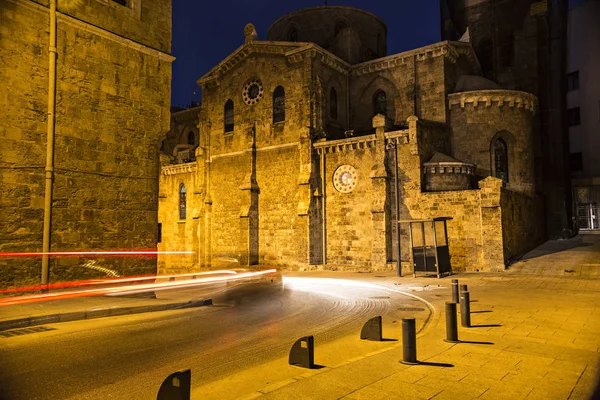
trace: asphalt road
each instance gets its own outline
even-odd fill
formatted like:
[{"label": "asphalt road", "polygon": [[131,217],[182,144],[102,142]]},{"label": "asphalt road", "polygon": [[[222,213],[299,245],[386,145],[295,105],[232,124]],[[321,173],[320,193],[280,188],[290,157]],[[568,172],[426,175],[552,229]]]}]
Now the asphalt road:
[{"label": "asphalt road", "polygon": [[286,288],[254,286],[230,289],[214,298],[215,306],[174,311],[160,312],[47,325],[48,331],[0,339],[0,399],[154,399],[162,381],[172,372],[188,368],[192,369],[192,387],[226,378],[229,374],[285,356],[296,339],[312,333],[317,343],[329,342],[350,334],[358,334],[365,321],[377,315],[401,319],[403,308],[425,307],[422,303],[402,295],[379,289],[339,284],[331,280],[305,279],[286,280]]}]

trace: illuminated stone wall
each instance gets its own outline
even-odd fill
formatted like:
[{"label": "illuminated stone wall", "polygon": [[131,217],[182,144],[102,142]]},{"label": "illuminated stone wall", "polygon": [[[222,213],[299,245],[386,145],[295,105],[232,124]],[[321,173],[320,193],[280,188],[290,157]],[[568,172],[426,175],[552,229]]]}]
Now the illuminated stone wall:
[{"label": "illuminated stone wall", "polygon": [[[58,38],[55,168],[51,251],[78,250],[156,249],[158,173],[158,149],[161,137],[168,130],[171,74],[171,0],[151,1],[133,0],[130,8],[98,0],[63,2],[58,14]],[[0,70],[0,107],[3,111],[0,126],[3,143],[0,153],[0,207],[0,251],[41,251],[44,189],[44,168],[46,156],[49,12],[47,2],[4,0],[0,9],[0,47],[3,59]],[[51,262],[51,281],[106,275],[94,268],[103,266],[125,276],[156,272],[156,260],[152,258],[127,257],[103,259],[62,258]],[[1,260],[1,287],[39,282],[41,263],[39,259]]]},{"label": "illuminated stone wall", "polygon": [[[502,93],[527,100],[524,104],[507,101],[501,114],[497,105],[462,111],[464,93],[452,94],[461,75],[479,75],[479,66],[468,43],[443,42],[399,54],[352,65],[311,43],[261,41],[248,34],[246,43],[198,80],[204,95],[197,122],[200,138],[195,161],[177,166],[163,164],[159,216],[164,234],[160,249],[194,250],[198,255],[197,260],[160,256],[160,272],[222,266],[232,259],[237,266],[274,265],[285,268],[313,268],[381,270],[393,268],[397,256],[395,220],[449,217],[448,231],[453,270],[494,271],[503,270],[512,254],[537,244],[534,239],[539,222],[530,205],[536,202],[529,196],[533,165],[529,156],[530,119],[536,99],[523,92]],[[425,191],[422,166],[437,152],[480,170],[479,182],[434,192]],[[483,164],[490,159],[490,141],[496,132],[504,130],[514,132],[517,144],[513,148],[520,164],[510,160],[515,176],[505,188],[501,180],[490,177]],[[193,184],[194,199],[189,207],[198,207],[198,213],[179,222],[175,216],[179,184]],[[273,122],[273,92],[278,85],[285,89],[285,122]],[[412,270],[407,224],[401,224],[401,262],[406,273]],[[504,224],[514,224],[514,211],[521,203],[527,206],[522,217],[532,219],[522,234]],[[387,115],[375,115],[373,99],[379,89],[387,93]],[[259,79],[263,96],[248,104],[248,83]],[[234,106],[233,131],[225,131],[225,103],[231,98]],[[394,176],[397,167],[399,185],[399,212],[396,216]],[[505,241],[517,235],[523,242],[507,249]],[[336,91],[337,107],[331,97],[332,87]],[[397,166],[393,147],[397,146]],[[523,196],[512,196],[517,189]]]},{"label": "illuminated stone wall", "polygon": [[454,151],[454,156],[460,160],[476,164],[477,168],[476,174],[480,177],[494,175],[494,161],[493,144],[496,139],[503,139],[507,145],[508,155],[508,170],[509,174],[507,188],[514,191],[533,194],[535,186],[533,136],[533,119],[536,107],[536,100],[534,96],[525,92],[502,90],[483,90],[449,94],[450,124],[452,128],[452,147]]}]

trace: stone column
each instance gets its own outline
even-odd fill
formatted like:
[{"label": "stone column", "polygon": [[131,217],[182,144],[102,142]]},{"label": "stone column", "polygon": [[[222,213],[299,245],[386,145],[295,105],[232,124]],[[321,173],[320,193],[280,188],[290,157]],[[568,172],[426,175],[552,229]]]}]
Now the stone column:
[{"label": "stone column", "polygon": [[259,216],[258,203],[258,198],[260,191],[256,179],[256,147],[255,143],[256,135],[256,123],[248,132],[249,143],[251,146],[249,151],[250,159],[250,170],[245,176],[240,188],[243,201],[240,213],[239,261],[240,265],[248,266],[253,265],[258,263],[259,246],[259,227],[258,220]]},{"label": "stone column", "polygon": [[392,233],[386,231],[386,207],[389,207],[390,202],[387,198],[388,188],[388,175],[385,165],[386,150],[385,145],[385,128],[392,126],[391,121],[382,115],[378,114],[372,120],[373,126],[376,130],[375,158],[375,162],[370,175],[372,186],[371,208],[372,226],[371,264],[372,268],[378,270],[385,269],[387,264],[386,245],[386,235]]},{"label": "stone column", "polygon": [[482,258],[481,262],[482,266],[486,272],[494,272],[505,270],[502,228],[502,217],[500,204],[501,192],[504,182],[500,179],[493,177],[487,177],[479,182],[481,201],[481,224],[482,246]]},{"label": "stone column", "polygon": [[311,232],[310,228],[311,224],[310,217],[315,206],[312,194],[312,145],[310,136],[306,135],[300,138],[299,153],[300,151],[300,169],[298,179],[298,196],[297,217],[295,225],[295,230],[297,235],[298,251],[298,262],[305,265],[310,263],[310,252]]}]

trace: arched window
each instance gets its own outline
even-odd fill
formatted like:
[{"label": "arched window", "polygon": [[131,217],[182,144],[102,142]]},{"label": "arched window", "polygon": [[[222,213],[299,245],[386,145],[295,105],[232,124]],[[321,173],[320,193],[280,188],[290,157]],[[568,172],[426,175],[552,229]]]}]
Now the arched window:
[{"label": "arched window", "polygon": [[374,107],[374,111],[375,115],[380,114],[387,116],[387,97],[386,93],[382,90],[378,90],[380,91],[377,91],[373,99]]},{"label": "arched window", "polygon": [[497,139],[494,143],[493,149],[494,151],[494,157],[495,177],[499,178],[508,183],[509,178],[508,165],[508,151],[506,142],[502,139]]},{"label": "arched window", "polygon": [[195,145],[195,136],[194,132],[190,131],[188,134],[188,138],[187,138],[189,146],[190,145]]},{"label": "arched window", "polygon": [[298,30],[295,28],[297,27],[292,27],[288,30],[287,37],[287,41],[294,42],[298,42]]},{"label": "arched window", "polygon": [[329,111],[331,119],[337,119],[338,115],[338,109],[337,94],[336,90],[332,87],[330,91]]},{"label": "arched window", "polygon": [[230,98],[225,104],[224,109],[224,132],[232,132],[234,129],[234,106],[233,102]]},{"label": "arched window", "polygon": [[285,94],[283,86],[278,86],[275,90],[273,94],[273,121],[274,123],[278,122],[285,121]]},{"label": "arched window", "polygon": [[180,184],[179,197],[179,218],[182,219],[186,219],[186,188],[184,184]]}]

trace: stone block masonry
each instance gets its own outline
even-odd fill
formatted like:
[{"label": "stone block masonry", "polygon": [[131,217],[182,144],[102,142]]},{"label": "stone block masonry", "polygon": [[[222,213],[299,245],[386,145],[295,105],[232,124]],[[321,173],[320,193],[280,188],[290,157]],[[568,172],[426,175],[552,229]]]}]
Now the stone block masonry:
[{"label": "stone block masonry", "polygon": [[[238,260],[240,267],[257,264],[299,268],[382,270],[392,268],[399,257],[406,272],[412,272],[411,251],[407,226],[400,226],[400,248],[398,253],[396,221],[448,217],[449,245],[453,270],[502,271],[513,255],[533,245],[539,220],[528,221],[521,233],[515,226],[521,208],[524,218],[538,218],[535,209],[531,129],[537,99],[528,93],[506,90],[479,90],[475,92],[457,92],[457,82],[482,72],[469,42],[443,42],[385,57],[376,57],[374,53],[357,62],[365,43],[343,41],[348,48],[337,47],[352,29],[367,29],[370,24],[341,28],[336,17],[359,12],[345,7],[320,7],[290,14],[274,24],[268,40],[258,40],[253,24],[245,26],[245,43],[199,79],[203,102],[197,113],[198,141],[195,161],[178,166],[162,164],[160,219],[166,235],[160,249],[180,247],[199,252],[197,260],[159,259],[161,272],[218,266],[217,258]],[[177,189],[183,183],[193,185],[194,199],[189,200],[198,223],[177,221]],[[446,174],[440,182],[435,175],[426,185],[425,164],[432,159],[438,167],[430,167],[428,172]],[[495,154],[494,143],[507,144],[508,152]],[[319,14],[319,18],[307,18],[298,27],[296,17]],[[320,17],[327,14],[330,24]],[[310,21],[320,23],[311,29]]]},{"label": "stone block masonry", "polygon": [[[126,7],[109,5],[99,1],[86,2],[85,6],[59,7],[57,32],[58,50],[57,72],[55,160],[51,234],[51,251],[155,249],[157,236],[158,152],[161,136],[168,130],[171,72],[170,40],[171,36],[171,0],[159,0],[138,16]],[[0,69],[0,131],[3,142],[0,152],[1,213],[0,218],[0,252],[41,251],[46,147],[46,126],[48,75],[48,35],[49,15],[47,2],[5,0],[0,8],[0,48],[4,57]],[[106,276],[91,265],[99,265],[122,275],[150,274],[156,272],[156,259],[127,257],[99,259],[59,258],[51,260],[50,281]],[[4,259],[0,260],[0,287],[39,283],[41,259]]]}]

